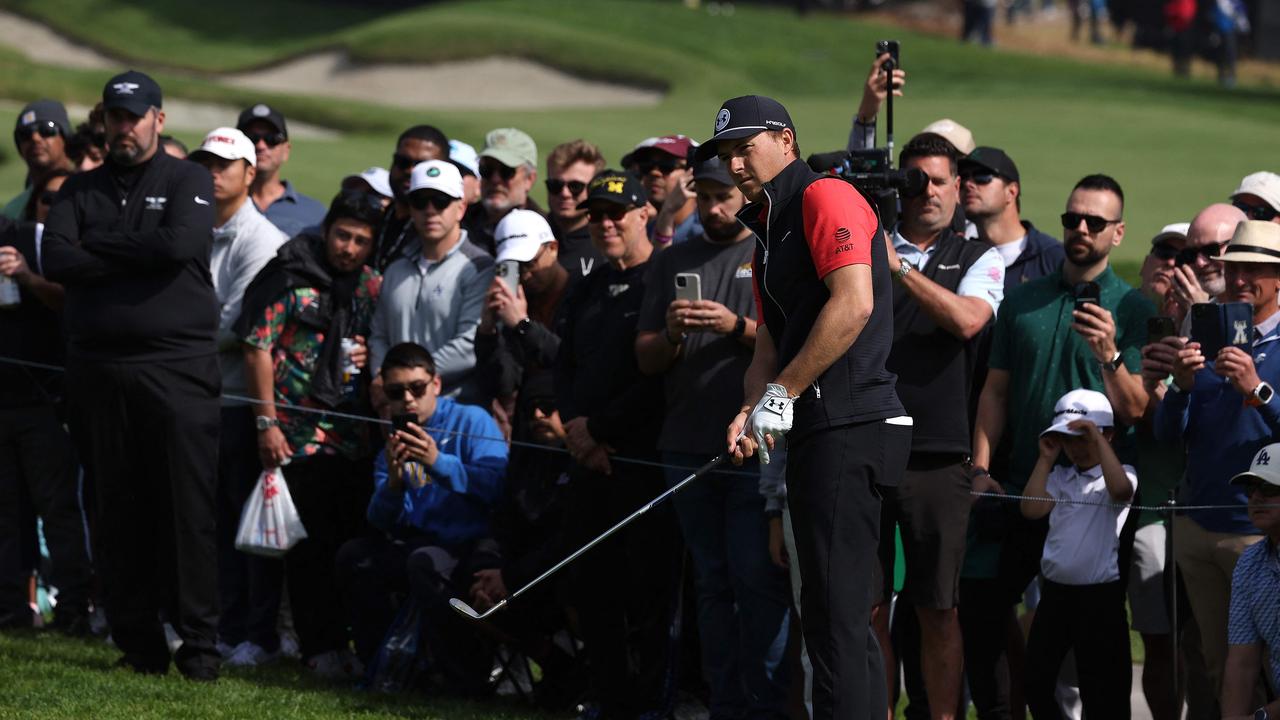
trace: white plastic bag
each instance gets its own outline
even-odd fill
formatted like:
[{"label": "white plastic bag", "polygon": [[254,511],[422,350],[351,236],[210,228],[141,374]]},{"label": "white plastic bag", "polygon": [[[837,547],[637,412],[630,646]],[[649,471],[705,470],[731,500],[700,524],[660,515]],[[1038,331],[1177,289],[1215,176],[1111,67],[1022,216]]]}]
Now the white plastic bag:
[{"label": "white plastic bag", "polygon": [[276,468],[262,473],[254,489],[244,505],[235,541],[236,549],[252,554],[277,558],[285,555],[291,547],[308,536],[289,492],[286,482],[280,469]]}]

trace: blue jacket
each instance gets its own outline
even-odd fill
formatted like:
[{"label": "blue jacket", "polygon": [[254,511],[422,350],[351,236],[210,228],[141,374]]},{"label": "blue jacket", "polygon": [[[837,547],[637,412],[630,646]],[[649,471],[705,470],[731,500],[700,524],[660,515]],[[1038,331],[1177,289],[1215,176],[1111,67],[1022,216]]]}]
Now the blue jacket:
[{"label": "blue jacket", "polygon": [[[1185,505],[1246,505],[1247,498],[1242,489],[1229,483],[1232,476],[1248,469],[1253,457],[1260,448],[1280,437],[1280,400],[1257,408],[1245,406],[1243,396],[1226,379],[1214,374],[1212,362],[1198,372],[1191,392],[1180,392],[1171,387],[1156,411],[1154,432],[1157,439],[1166,442],[1183,441],[1187,451],[1186,484],[1189,492],[1178,501]],[[1249,520],[1244,506],[1233,510],[1215,510],[1187,511],[1187,515],[1207,531],[1240,534],[1259,534]],[[1259,378],[1280,388],[1280,332],[1275,330],[1254,344],[1252,352]]]},{"label": "blue jacket", "polygon": [[1065,257],[1065,251],[1062,243],[1055,238],[1037,229],[1028,221],[1023,220],[1022,224],[1026,231],[1026,244],[1014,263],[1007,267],[1005,273],[1005,288],[1006,292],[1026,282],[1057,272]]},{"label": "blue jacket", "polygon": [[426,469],[426,481],[419,485],[412,468],[406,468],[403,491],[394,491],[388,487],[388,463],[384,449],[376,459],[374,469],[375,488],[367,513],[370,523],[379,529],[401,537],[427,537],[444,547],[457,547],[489,535],[489,515],[501,497],[508,456],[508,448],[495,421],[482,408],[457,403],[443,396],[425,427],[441,451],[434,466]]}]

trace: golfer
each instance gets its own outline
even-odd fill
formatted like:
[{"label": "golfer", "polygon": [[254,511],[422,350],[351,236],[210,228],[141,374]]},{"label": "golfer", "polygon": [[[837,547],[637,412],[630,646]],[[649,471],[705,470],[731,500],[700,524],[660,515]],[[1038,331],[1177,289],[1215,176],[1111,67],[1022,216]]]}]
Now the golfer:
[{"label": "golfer", "polygon": [[717,153],[750,203],[738,215],[758,236],[752,268],[760,322],[753,359],[744,379],[744,404],[728,429],[728,445],[736,464],[755,451],[765,463],[778,440],[789,436],[786,480],[802,582],[801,611],[803,630],[813,667],[813,720],[886,717],[887,700],[881,651],[868,625],[876,584],[880,499],[876,485],[896,485],[905,467],[912,429],[895,392],[895,376],[884,368],[892,340],[892,290],[883,232],[875,211],[853,187],[842,180],[813,173],[800,159],[794,126],[784,106],[767,97],[746,96],[725,101],[716,117],[714,136],[697,150],[698,160]]}]

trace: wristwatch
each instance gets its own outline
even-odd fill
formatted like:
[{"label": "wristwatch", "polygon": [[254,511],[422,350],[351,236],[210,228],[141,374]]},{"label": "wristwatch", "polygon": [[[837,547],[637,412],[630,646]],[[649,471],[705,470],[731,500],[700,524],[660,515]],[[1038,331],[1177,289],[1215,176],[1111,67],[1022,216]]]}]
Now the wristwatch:
[{"label": "wristwatch", "polygon": [[1114,373],[1123,365],[1121,352],[1117,350],[1111,361],[1102,362],[1101,366],[1103,370]]},{"label": "wristwatch", "polygon": [[1255,720],[1269,720],[1269,715],[1265,706],[1259,708],[1255,711],[1253,716]]},{"label": "wristwatch", "polygon": [[1247,406],[1258,407],[1269,404],[1274,396],[1274,390],[1269,383],[1262,381],[1252,391],[1246,401]]},{"label": "wristwatch", "polygon": [[525,335],[532,324],[531,318],[526,317],[517,322],[514,329],[520,335]]},{"label": "wristwatch", "polygon": [[277,418],[264,416],[256,416],[255,421],[257,430],[261,432],[273,427],[279,427],[280,424]]},{"label": "wristwatch", "polygon": [[900,268],[894,275],[894,279],[901,282],[914,269],[910,262],[904,261],[900,261]]},{"label": "wristwatch", "polygon": [[746,327],[746,319],[743,315],[738,315],[734,327],[729,335],[735,339],[743,337]]}]

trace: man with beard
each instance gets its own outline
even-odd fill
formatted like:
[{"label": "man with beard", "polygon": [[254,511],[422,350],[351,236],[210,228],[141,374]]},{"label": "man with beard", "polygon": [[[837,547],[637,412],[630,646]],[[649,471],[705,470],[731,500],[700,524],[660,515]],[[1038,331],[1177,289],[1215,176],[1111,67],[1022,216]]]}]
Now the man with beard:
[{"label": "man with beard", "polygon": [[214,493],[218,455],[220,371],[217,356],[218,305],[210,275],[211,229],[215,222],[213,185],[209,172],[197,164],[175,159],[159,149],[165,118],[160,87],[146,74],[130,71],[111,78],[102,90],[110,158],[101,168],[68,178],[46,220],[41,263],[48,279],[65,286],[65,328],[68,339],[67,380],[97,483],[104,600],[114,642],[123,653],[121,664],[139,673],[167,673],[171,658],[159,616],[164,609],[183,641],[173,660],[188,679],[215,680],[220,666],[214,638],[218,622]]},{"label": "man with beard", "polygon": [[[664,375],[667,406],[658,448],[663,454],[668,486],[679,481],[695,466],[717,453],[722,441],[716,422],[741,405],[742,379],[751,360],[756,333],[751,264],[756,236],[736,219],[746,200],[717,156],[696,165],[693,178],[704,234],[657,255],[641,310],[636,350],[642,372]],[[790,598],[786,571],[769,560],[770,523],[758,485],[734,472],[714,472],[675,496],[674,505],[694,562],[703,669],[710,687],[710,710],[713,717],[782,717],[786,710],[788,675],[782,655],[786,645]],[[700,300],[676,299],[677,283],[691,272],[699,277]],[[759,472],[754,461],[748,471]]]},{"label": "man with beard", "polygon": [[999,253],[1005,265],[1004,283],[1006,291],[1033,279],[1055,272],[1064,258],[1064,248],[1057,239],[1037,229],[1028,221],[1020,219],[1022,189],[1019,172],[1012,159],[999,148],[978,147],[959,161],[960,189],[965,217],[975,224],[978,239],[991,244]]},{"label": "man with beard", "polygon": [[[1112,402],[1118,426],[1131,426],[1144,413],[1147,397],[1139,372],[1147,319],[1155,313],[1151,303],[1109,268],[1109,253],[1124,240],[1123,191],[1115,180],[1105,175],[1090,175],[1075,184],[1063,214],[1066,260],[1058,272],[1021,285],[1008,293],[995,325],[987,379],[979,400],[973,443],[972,489],[980,492],[1021,494],[1038,458],[1038,431],[1052,423],[1055,401],[1071,389],[1089,389],[1104,392]],[[966,564],[966,604],[981,609],[981,615],[966,623],[965,643],[970,687],[980,714],[1009,704],[1011,678],[1000,661],[1014,607],[1030,580],[1037,575],[1047,523],[1022,519],[1015,504],[983,505],[975,510]],[[1131,432],[1116,434],[1122,458],[1132,442]],[[996,455],[1003,439],[1010,451],[1006,458]]]},{"label": "man with beard", "polygon": [[596,146],[584,140],[574,140],[554,147],[547,159],[547,176],[548,218],[558,243],[558,258],[561,265],[575,277],[585,277],[599,264],[603,264],[603,257],[591,242],[586,211],[578,209],[591,179],[605,167],[604,157]]},{"label": "man with beard", "polygon": [[27,166],[27,180],[25,189],[3,206],[0,215],[16,220],[20,218],[34,187],[53,171],[74,169],[67,153],[67,139],[71,132],[69,120],[64,106],[59,102],[52,100],[39,100],[26,105],[19,114],[14,131],[14,141],[19,153]]},{"label": "man with beard", "polygon": [[417,251],[419,240],[411,221],[408,199],[411,171],[415,165],[430,160],[450,160],[450,144],[443,132],[430,125],[418,125],[406,129],[399,137],[389,170],[389,181],[394,199],[390,208],[385,212],[375,238],[375,251],[370,263],[378,272],[384,272],[397,259],[411,255]]},{"label": "man with beard", "polygon": [[481,188],[481,201],[486,212],[485,220],[472,234],[471,241],[491,255],[496,253],[494,234],[497,225],[507,213],[515,209],[527,209],[543,214],[541,210],[528,194],[537,179],[537,148],[532,138],[523,131],[513,128],[497,128],[486,134],[484,146],[479,156],[479,172]]},{"label": "man with beard", "polygon": [[1215,302],[1226,289],[1222,253],[1239,223],[1248,219],[1243,210],[1225,203],[1215,203],[1200,211],[1193,219],[1187,232],[1185,244],[1176,257],[1168,299],[1169,311],[1185,334],[1190,331],[1186,319],[1192,305],[1196,303]]}]

